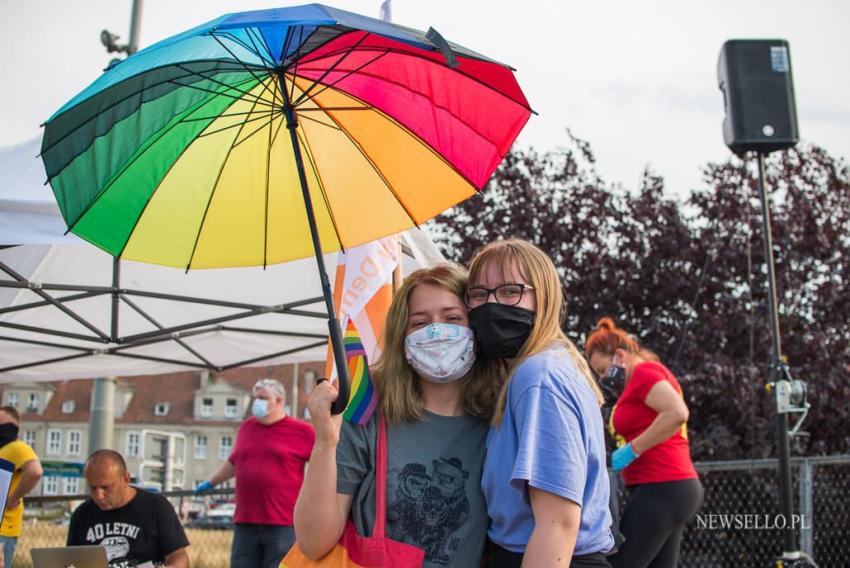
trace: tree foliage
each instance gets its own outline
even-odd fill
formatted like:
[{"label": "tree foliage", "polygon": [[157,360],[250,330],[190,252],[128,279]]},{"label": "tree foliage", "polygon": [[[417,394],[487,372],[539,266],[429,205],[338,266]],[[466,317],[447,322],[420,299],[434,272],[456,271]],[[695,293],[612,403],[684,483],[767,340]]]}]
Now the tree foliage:
[{"label": "tree foliage", "polygon": [[[498,238],[517,237],[532,241],[553,257],[567,289],[568,313],[564,328],[580,345],[599,317],[609,315],[651,349],[680,377],[689,403],[692,452],[698,460],[774,456],[774,408],[765,390],[771,346],[767,312],[767,283],[756,157],[705,166],[702,186],[682,202],[666,194],[662,177],[648,170],[634,193],[607,183],[598,174],[590,145],[570,135],[567,147],[549,152],[515,148],[506,158],[485,190],[434,221],[434,235],[448,257],[465,263],[479,246]],[[794,439],[794,451],[815,454],[849,452],[850,345],[850,168],[817,146],[805,145],[769,156],[766,165],[780,313],[782,347],[794,377],[807,381],[812,409],[803,427],[811,435]]]}]

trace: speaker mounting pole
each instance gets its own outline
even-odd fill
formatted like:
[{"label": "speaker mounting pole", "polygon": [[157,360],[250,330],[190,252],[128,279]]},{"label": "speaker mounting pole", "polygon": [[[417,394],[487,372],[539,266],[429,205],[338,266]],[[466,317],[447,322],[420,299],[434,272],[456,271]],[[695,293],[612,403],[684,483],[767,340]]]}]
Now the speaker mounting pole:
[{"label": "speaker mounting pole", "polygon": [[[771,223],[765,169],[765,156],[774,151],[794,147],[799,139],[789,47],[787,41],[779,39],[731,40],[724,43],[718,61],[718,85],[724,96],[725,117],[723,123],[724,142],[737,155],[745,159],[748,152],[755,152],[758,160],[758,184],[761,207],[768,290],[768,321],[772,343],[767,389],[774,397],[779,475],[779,504],[782,518],[783,550],[777,564],[785,567],[813,565],[813,561],[800,549],[794,520],[789,438],[796,434],[809,408],[806,398],[806,383],[791,378],[788,365],[782,353]],[[789,433],[789,414],[802,414]]]}]

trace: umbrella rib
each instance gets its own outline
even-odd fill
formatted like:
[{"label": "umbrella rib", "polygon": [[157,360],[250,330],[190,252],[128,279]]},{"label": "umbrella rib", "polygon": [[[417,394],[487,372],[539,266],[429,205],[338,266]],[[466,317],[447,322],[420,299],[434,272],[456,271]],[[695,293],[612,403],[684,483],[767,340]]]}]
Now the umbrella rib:
[{"label": "umbrella rib", "polygon": [[[446,161],[445,157],[401,123],[385,113],[381,112],[383,116],[408,132],[425,147],[429,149],[434,155],[438,157],[460,176],[474,187],[475,185],[466,175],[461,172],[452,164]],[[444,111],[466,127],[471,132],[498,151],[498,148],[493,142],[482,135],[470,125],[442,105],[433,104],[434,107]],[[374,107],[369,106],[354,95],[341,90],[347,96],[365,105],[368,110],[379,110]],[[385,82],[404,88],[404,85],[384,79]],[[377,80],[382,79],[369,75],[369,77]],[[323,108],[317,103],[318,108]],[[330,106],[327,110],[333,110]],[[305,108],[298,112],[304,112]],[[480,190],[476,186],[476,192]]]},{"label": "umbrella rib", "polygon": [[[139,89],[107,106],[106,108],[99,109],[97,113],[81,122],[67,133],[52,143],[47,147],[41,150],[41,155],[51,150],[89,122],[95,119],[104,112],[117,106],[129,99],[136,96],[144,91],[169,83],[173,83],[175,78],[169,78],[159,82],[154,83],[150,85],[146,85],[145,88]],[[197,76],[197,72],[188,72],[188,74],[180,77],[176,77],[176,79],[180,79],[193,76]],[[243,71],[240,69],[235,69],[232,71]]]},{"label": "umbrella rib", "polygon": [[[463,76],[474,82],[479,84],[529,111],[534,112],[528,104],[520,102],[510,97],[510,96],[489,84],[463,71],[462,72],[459,67],[451,70],[452,72]],[[428,58],[421,54],[390,48],[383,48],[386,54],[395,54],[406,57],[416,58],[438,66],[444,66],[444,63]],[[343,53],[342,49],[327,53],[319,57],[303,62],[305,64],[319,61],[333,56],[338,53]],[[358,50],[360,51],[377,50],[377,48],[367,46]],[[458,59],[475,59],[459,55]],[[507,69],[511,68],[502,64],[496,64]]]},{"label": "umbrella rib", "polygon": [[[204,210],[204,213],[198,226],[198,228],[190,257],[186,267],[187,272],[191,267],[197,247],[210,206],[218,187],[224,169],[231,154],[235,147],[234,144],[241,134],[241,129],[233,139],[227,153],[222,161]],[[254,100],[252,108],[258,103]],[[242,126],[244,127],[244,122]]]},{"label": "umbrella rib", "polygon": [[[301,48],[303,47],[304,43],[304,26],[298,26],[299,34],[299,43],[296,51],[294,63],[294,67],[293,74],[297,73],[297,71],[300,61]],[[291,87],[288,100],[291,101],[294,99],[295,88],[295,84],[293,80]],[[287,39],[294,35],[291,29],[287,34]],[[282,88],[285,88],[285,84]]]},{"label": "umbrella rib", "polygon": [[[381,171],[368,154],[347,130],[331,114],[326,114],[340,129],[372,168],[382,181],[413,224],[419,229],[419,224],[415,219],[412,214]],[[313,101],[317,106],[321,107],[320,103]],[[381,115],[386,116],[382,112]],[[413,138],[418,139],[418,137]]]},{"label": "umbrella rib", "polygon": [[[268,215],[269,189],[270,171],[274,116],[272,114],[268,124],[269,130],[267,146],[265,186],[264,219],[264,233],[263,268],[265,269],[268,263]],[[277,93],[277,83],[276,80],[273,86],[275,97]]]},{"label": "umbrella rib", "polygon": [[313,152],[305,133],[296,133],[301,141],[303,146],[306,150],[306,154],[312,171],[318,183],[320,193],[331,221],[331,223],[339,245],[343,252],[345,250],[333,211],[330,205],[329,199],[326,193],[325,186],[313,156]]},{"label": "umbrella rib", "polygon": [[234,146],[234,148],[239,146],[248,140],[261,131],[265,128],[265,125],[260,125],[259,127],[254,130],[249,134],[237,142]]},{"label": "umbrella rib", "polygon": [[[255,76],[255,80],[256,79],[262,83],[264,87],[264,91],[268,92],[268,88],[262,80],[254,74],[253,70],[252,70],[241,60],[219,39],[215,33],[211,33],[212,37],[233,57],[235,61],[241,65],[250,73]],[[273,94],[272,102],[275,103],[283,104],[283,101],[275,99]],[[266,69],[267,73],[271,69]]]},{"label": "umbrella rib", "polygon": [[[93,206],[122,174],[130,167],[148,150],[154,145],[152,143],[139,153],[132,156],[131,160],[122,166],[117,173],[113,175],[107,183],[89,203],[85,208],[72,223],[70,223],[66,232],[71,232],[76,225],[88,212]],[[199,101],[187,115],[190,115],[215,100],[215,96],[202,101]],[[169,127],[156,133],[154,142],[167,134],[174,128],[183,122],[177,121]],[[122,254],[127,242],[122,247]],[[237,98],[230,106],[239,100]]]},{"label": "umbrella rib", "polygon": [[[249,100],[270,108],[275,108],[275,105],[271,104],[265,99],[258,98],[256,95],[244,96],[237,96],[196,86],[191,84],[178,83],[174,81],[170,81],[177,85],[185,88],[192,89],[216,95],[230,98],[236,101]],[[253,78],[243,83],[244,84],[253,81]],[[240,93],[238,89],[233,89]]]},{"label": "umbrella rib", "polygon": [[268,44],[263,36],[259,33],[258,28],[245,28],[252,45],[259,55],[260,49],[254,41],[254,36],[256,35],[257,42],[261,44],[264,48],[270,59],[262,58],[269,62],[272,68],[275,64],[274,57]]},{"label": "umbrella rib", "polygon": [[340,130],[339,127],[334,124],[328,124],[324,122],[313,117],[304,115],[299,117],[299,118],[308,120],[323,126],[336,130]]},{"label": "umbrella rib", "polygon": [[223,114],[207,117],[200,117],[182,120],[182,122],[186,123],[198,121],[209,120],[214,120],[220,118],[240,116],[247,115],[263,113],[272,113],[276,111],[273,109],[264,110],[253,112],[242,112]]},{"label": "umbrella rib", "polygon": [[[245,97],[252,97],[265,102],[270,106],[274,106],[275,100],[269,100],[262,97],[262,94],[254,95],[249,92],[247,92],[235,88],[233,89],[240,93]],[[232,88],[232,86],[213,78],[199,73],[195,73],[196,75],[216,84]],[[264,79],[251,72],[251,74],[258,83],[264,85]],[[192,72],[178,64],[177,67],[188,72]],[[177,84],[183,85],[181,82]]]},{"label": "umbrella rib", "polygon": [[212,135],[249,123],[268,118],[273,115],[281,111],[271,110],[267,111],[263,111],[260,115],[228,126],[222,127],[216,130],[208,132],[205,131],[197,137],[202,138]]},{"label": "umbrella rib", "polygon": [[[324,86],[319,91],[313,94],[313,96],[317,96],[329,88],[335,87],[340,82],[352,75],[359,72],[367,66],[374,63],[389,53],[389,50],[385,50],[372,59],[353,69],[343,74],[342,76],[330,83],[322,84]],[[324,76],[314,80],[314,84],[319,83]],[[306,77],[298,76],[306,79]],[[292,74],[295,74],[294,70]]]},{"label": "umbrella rib", "polygon": [[[299,103],[310,96],[310,91],[318,84],[329,74],[335,70],[342,62],[344,60],[368,37],[368,33],[364,33],[362,37],[352,46],[346,51],[324,71],[322,75],[313,81],[311,85],[306,89],[302,89],[302,91],[298,98],[292,104],[293,109],[298,107]],[[298,70],[294,70],[293,74]]]},{"label": "umbrella rib", "polygon": [[[226,38],[235,43],[243,47],[247,51],[261,59],[264,63],[263,67],[267,71],[271,70],[273,63],[267,60],[259,50],[254,46],[253,48],[244,41],[229,31],[225,31],[211,30],[207,35],[214,37],[217,35]],[[251,28],[241,28],[247,31]],[[231,54],[234,58],[238,60],[232,53]]]}]

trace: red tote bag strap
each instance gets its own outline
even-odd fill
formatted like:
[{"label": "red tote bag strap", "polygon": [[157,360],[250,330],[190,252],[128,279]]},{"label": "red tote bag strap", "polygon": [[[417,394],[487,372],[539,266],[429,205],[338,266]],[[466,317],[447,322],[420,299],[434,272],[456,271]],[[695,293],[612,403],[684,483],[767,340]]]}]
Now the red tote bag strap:
[{"label": "red tote bag strap", "polygon": [[381,538],[385,537],[386,521],[386,487],[387,465],[387,438],[386,425],[383,415],[380,411],[378,414],[378,430],[376,452],[376,507],[375,522],[372,536]]}]

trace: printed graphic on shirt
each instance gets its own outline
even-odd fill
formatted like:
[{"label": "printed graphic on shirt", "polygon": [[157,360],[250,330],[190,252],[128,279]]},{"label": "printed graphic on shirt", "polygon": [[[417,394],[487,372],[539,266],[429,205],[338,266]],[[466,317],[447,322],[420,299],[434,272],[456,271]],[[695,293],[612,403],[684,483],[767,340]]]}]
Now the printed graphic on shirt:
[{"label": "printed graphic on shirt", "polygon": [[127,523],[119,522],[93,524],[86,532],[86,542],[93,545],[99,545],[105,548],[108,562],[110,568],[124,568],[132,565],[127,558],[130,552],[130,541],[139,537],[140,527]]},{"label": "printed graphic on shirt", "polygon": [[466,493],[466,483],[469,478],[469,472],[463,468],[462,461],[456,457],[434,460],[429,471],[425,465],[418,463],[407,463],[397,477],[398,486],[387,510],[388,524],[388,536],[394,540],[408,543],[424,549],[427,560],[433,563],[447,565],[460,544],[460,538],[453,534],[463,526],[469,516],[470,505]]}]

